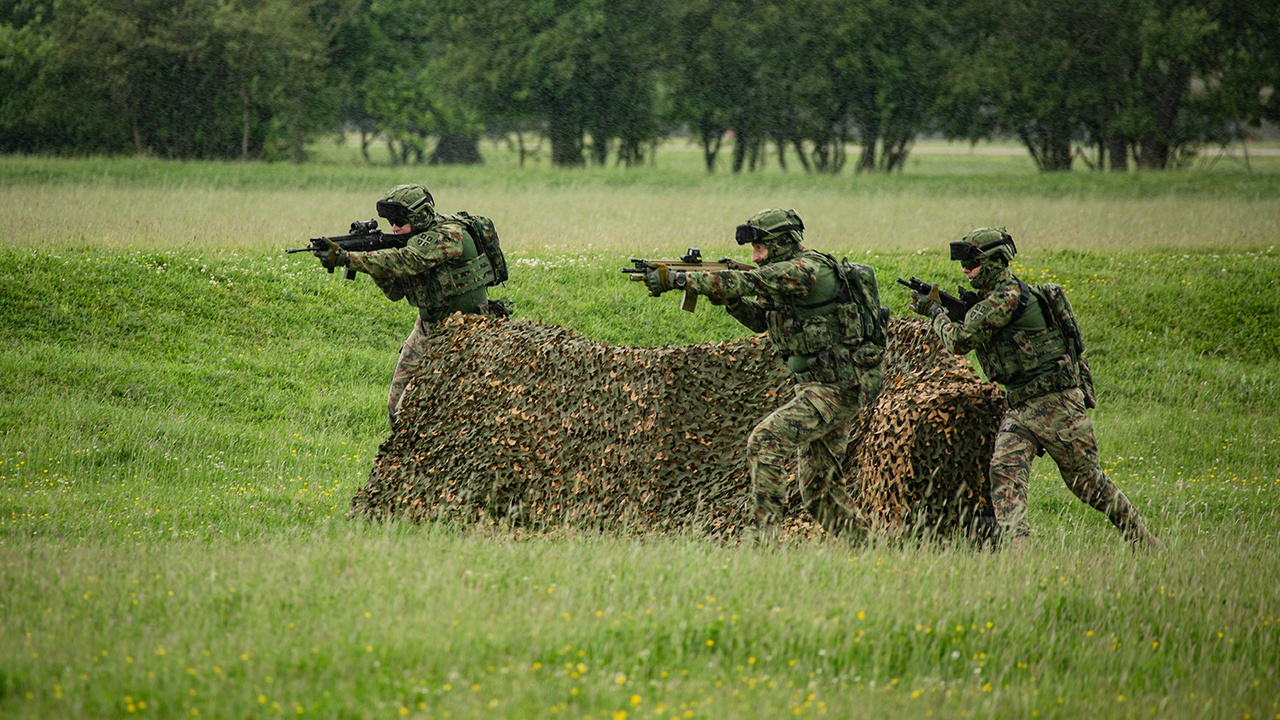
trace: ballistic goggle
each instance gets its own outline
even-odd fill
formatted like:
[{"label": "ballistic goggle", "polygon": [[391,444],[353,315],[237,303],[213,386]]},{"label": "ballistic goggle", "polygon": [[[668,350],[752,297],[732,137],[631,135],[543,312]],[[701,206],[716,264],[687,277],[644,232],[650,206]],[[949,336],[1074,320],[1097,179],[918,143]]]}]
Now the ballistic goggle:
[{"label": "ballistic goggle", "polygon": [[401,203],[392,201],[381,200],[376,203],[376,209],[378,216],[384,218],[397,225],[407,224],[411,215],[423,206],[429,203],[431,199],[429,195],[425,195],[408,207]]},{"label": "ballistic goggle", "polygon": [[736,241],[738,245],[752,244],[761,242],[767,237],[777,234],[790,231],[804,231],[802,220],[795,223],[775,227],[767,230],[757,226],[748,224],[739,225],[736,229]]},{"label": "ballistic goggle", "polygon": [[978,246],[968,242],[959,241],[950,243],[950,259],[954,261],[969,261],[978,260],[985,256],[991,251],[1002,246],[1009,246],[1016,255],[1016,246],[1011,237],[1007,236],[999,240],[985,245]]}]

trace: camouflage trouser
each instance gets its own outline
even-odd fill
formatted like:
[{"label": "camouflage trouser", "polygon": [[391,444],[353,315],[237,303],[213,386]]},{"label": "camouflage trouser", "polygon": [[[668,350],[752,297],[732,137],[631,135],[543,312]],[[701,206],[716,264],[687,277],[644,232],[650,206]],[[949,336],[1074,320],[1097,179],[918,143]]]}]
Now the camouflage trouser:
[{"label": "camouflage trouser", "polygon": [[416,374],[421,364],[426,347],[426,340],[434,325],[424,325],[422,318],[418,316],[412,331],[403,344],[392,378],[388,399],[389,423],[394,424],[395,413],[399,409],[403,395],[409,382]]},{"label": "camouflage trouser", "polygon": [[810,515],[833,536],[862,525],[853,499],[843,485],[842,465],[850,439],[851,424],[866,398],[850,398],[834,384],[806,383],[797,386],[794,398],[762,420],[752,431],[747,444],[747,457],[752,479],[755,503],[754,520],[761,526],[782,519],[787,494],[786,469],[793,452],[800,451],[796,476],[802,501]]},{"label": "camouflage trouser", "polygon": [[1069,389],[1030,399],[1007,411],[998,432],[990,468],[990,478],[994,508],[1002,533],[1011,538],[1029,534],[1027,515],[1027,484],[1033,460],[1042,449],[1053,458],[1067,487],[1085,503],[1105,514],[1129,541],[1136,543],[1153,542],[1138,511],[1101,469],[1098,446],[1092,421],[1086,414],[1081,390]]}]

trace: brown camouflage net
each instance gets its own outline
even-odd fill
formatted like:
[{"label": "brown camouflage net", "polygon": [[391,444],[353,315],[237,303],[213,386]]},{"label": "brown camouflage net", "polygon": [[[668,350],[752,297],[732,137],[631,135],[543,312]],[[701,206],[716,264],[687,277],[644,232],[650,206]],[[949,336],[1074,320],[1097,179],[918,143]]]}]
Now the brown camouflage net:
[{"label": "brown camouflage net", "polygon": [[[792,396],[791,383],[767,342],[757,336],[726,343],[650,348],[622,347],[589,340],[563,328],[519,319],[455,316],[444,321],[432,337],[421,370],[410,385],[391,436],[381,446],[368,482],[351,500],[354,515],[465,523],[496,522],[533,530],[565,528],[646,533],[681,529],[723,537],[735,536],[749,520],[751,492],[744,452],[746,437],[757,422]],[[975,518],[990,514],[985,470],[1003,408],[1003,391],[977,377],[965,361],[943,351],[923,321],[897,318],[891,322],[885,384],[877,403],[861,413],[845,466],[861,510],[875,530],[891,536],[924,529],[944,533],[971,527]],[[814,532],[795,495],[789,502],[792,530]]]}]

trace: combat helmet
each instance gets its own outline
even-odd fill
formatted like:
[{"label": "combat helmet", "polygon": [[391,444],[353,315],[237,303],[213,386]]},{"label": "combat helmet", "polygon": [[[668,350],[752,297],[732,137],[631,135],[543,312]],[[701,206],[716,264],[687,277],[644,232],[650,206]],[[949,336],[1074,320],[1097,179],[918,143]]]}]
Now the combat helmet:
[{"label": "combat helmet", "polygon": [[992,260],[998,260],[1007,266],[1017,252],[1016,245],[1005,227],[982,227],[970,231],[959,241],[950,243],[951,260],[985,264]]},{"label": "combat helmet", "polygon": [[758,243],[764,245],[768,252],[768,260],[775,262],[788,259],[795,254],[803,240],[803,221],[794,209],[769,208],[758,212],[751,216],[746,223],[738,226],[736,230],[736,243],[742,245]]},{"label": "combat helmet", "polygon": [[970,268],[981,265],[981,269],[968,281],[975,290],[984,291],[993,288],[1007,269],[1010,262],[1017,253],[1017,249],[1012,238],[1004,227],[982,227],[970,231],[959,241],[950,243],[951,259],[960,261],[964,267]]},{"label": "combat helmet", "polygon": [[417,231],[435,216],[434,199],[426,186],[419,184],[402,184],[392,188],[376,203],[377,215],[398,224],[404,224],[406,221]]}]

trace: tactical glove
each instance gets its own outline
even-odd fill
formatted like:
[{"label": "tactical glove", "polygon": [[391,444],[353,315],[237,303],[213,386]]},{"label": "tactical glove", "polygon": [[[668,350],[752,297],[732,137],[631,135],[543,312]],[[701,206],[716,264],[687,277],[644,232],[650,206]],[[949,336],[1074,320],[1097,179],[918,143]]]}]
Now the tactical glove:
[{"label": "tactical glove", "polygon": [[313,253],[327,270],[332,271],[335,267],[342,266],[349,266],[349,261],[348,252],[340,247],[333,240],[326,238],[327,247],[314,250]]},{"label": "tactical glove", "polygon": [[925,293],[912,293],[913,299],[911,305],[912,310],[921,315],[932,318],[939,312],[945,312],[939,294],[939,287],[935,284],[929,285],[929,292]]},{"label": "tactical glove", "polygon": [[669,290],[676,289],[681,289],[685,288],[686,273],[682,271],[671,271],[665,264],[660,264],[645,272],[645,282],[649,290],[650,296],[656,297]]}]

